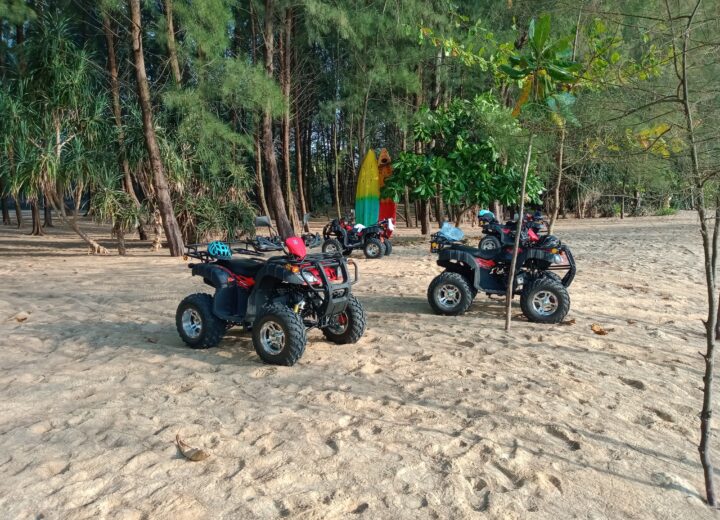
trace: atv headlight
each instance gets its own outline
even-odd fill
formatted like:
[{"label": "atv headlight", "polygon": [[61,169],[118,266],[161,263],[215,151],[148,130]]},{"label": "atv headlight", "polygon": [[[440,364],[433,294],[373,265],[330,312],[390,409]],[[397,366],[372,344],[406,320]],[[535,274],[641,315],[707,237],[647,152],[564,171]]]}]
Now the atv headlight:
[{"label": "atv headlight", "polygon": [[303,274],[303,280],[310,284],[315,284],[320,282],[320,280],[314,275],[306,271]]},{"label": "atv headlight", "polygon": [[557,254],[556,254],[554,255],[553,256],[553,263],[557,264],[561,264],[563,263],[563,259],[561,255]]}]

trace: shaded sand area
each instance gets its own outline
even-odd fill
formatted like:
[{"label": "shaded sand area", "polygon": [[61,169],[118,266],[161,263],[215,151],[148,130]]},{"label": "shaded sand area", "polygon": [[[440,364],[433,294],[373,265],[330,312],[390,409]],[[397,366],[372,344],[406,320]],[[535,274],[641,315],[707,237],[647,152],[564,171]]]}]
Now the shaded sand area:
[{"label": "shaded sand area", "polygon": [[[544,326],[516,320],[509,335],[502,330],[502,304],[480,296],[466,316],[451,318],[432,315],[424,293],[438,269],[426,243],[396,246],[393,256],[376,262],[358,258],[362,276],[356,290],[369,315],[367,336],[357,345],[334,347],[313,331],[305,357],[292,369],[262,365],[248,337],[234,329],[216,350],[194,351],[182,346],[174,327],[174,311],[182,296],[205,288],[180,261],[146,251],[146,245],[131,241],[129,257],[89,257],[74,236],[57,228],[41,239],[0,228],[0,517],[15,518],[460,518],[717,519],[701,502],[703,483],[697,455],[703,341],[701,320],[705,303],[696,219],[688,213],[674,217],[561,222],[557,233],[574,249],[580,271],[571,289],[573,325]],[[178,431],[189,444],[210,450],[211,458],[189,463],[173,444]],[[589,327],[596,322],[610,331],[606,336],[595,335]],[[12,319],[19,312],[30,313],[26,321]],[[107,237],[106,231],[94,228],[94,236]],[[418,234],[399,227],[400,235]]]}]

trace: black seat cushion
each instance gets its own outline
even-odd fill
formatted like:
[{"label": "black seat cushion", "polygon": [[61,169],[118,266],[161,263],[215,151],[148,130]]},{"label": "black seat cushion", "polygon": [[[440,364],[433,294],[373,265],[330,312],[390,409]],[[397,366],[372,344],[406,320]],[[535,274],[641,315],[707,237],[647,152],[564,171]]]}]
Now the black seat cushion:
[{"label": "black seat cushion", "polygon": [[501,250],[500,249],[488,250],[483,250],[469,246],[459,245],[453,245],[452,249],[468,253],[474,257],[486,260],[492,260],[496,258],[499,254]]},{"label": "black seat cushion", "polygon": [[265,262],[263,261],[251,259],[233,259],[231,260],[219,260],[218,264],[228,269],[235,274],[252,277],[254,277],[263,266]]}]

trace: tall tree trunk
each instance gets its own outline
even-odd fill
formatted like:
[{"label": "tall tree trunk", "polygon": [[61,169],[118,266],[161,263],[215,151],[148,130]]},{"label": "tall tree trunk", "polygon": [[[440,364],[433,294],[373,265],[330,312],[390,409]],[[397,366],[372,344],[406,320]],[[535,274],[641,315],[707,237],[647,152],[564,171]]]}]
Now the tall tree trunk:
[{"label": "tall tree trunk", "polygon": [[53,227],[52,214],[51,206],[49,202],[47,197],[44,197],[44,202],[43,206],[44,214],[44,218],[43,227]]},{"label": "tall tree trunk", "polygon": [[119,255],[124,256],[127,254],[125,239],[123,227],[117,223],[113,226],[113,233],[117,239],[118,245],[118,251]]},{"label": "tall tree trunk", "polygon": [[[258,115],[253,118],[254,125],[256,129],[253,134],[254,142],[255,169],[256,185],[256,194],[262,211],[265,216],[272,217],[267,202],[265,188],[263,169],[263,157],[261,145],[262,133],[262,129],[260,128],[261,116]],[[249,7],[250,11],[251,29],[251,60],[254,65],[258,63],[256,50],[257,32],[257,18],[253,6],[253,2],[250,2]]]},{"label": "tall tree trunk", "polygon": [[259,132],[254,133],[255,170],[257,196],[258,197],[263,215],[271,216],[266,199],[263,172],[263,157],[261,147]]},{"label": "tall tree trunk", "polygon": [[[303,156],[302,151],[303,147],[302,136],[300,128],[300,116],[299,107],[296,99],[295,109],[296,111],[294,121],[295,150],[296,158],[296,164],[298,187],[298,192],[300,200],[301,209],[303,216],[308,213],[305,194],[305,184],[303,164]],[[307,224],[303,227],[305,231],[309,231],[309,227]]]},{"label": "tall tree trunk", "polygon": [[559,213],[560,205],[560,191],[563,173],[564,151],[564,147],[566,135],[565,127],[564,126],[560,128],[559,145],[556,164],[557,168],[557,172],[553,195],[553,202],[552,213],[549,225],[548,226],[548,233],[553,234],[555,224]]},{"label": "tall tree trunk", "polygon": [[4,190],[5,190],[3,181],[4,180],[0,179],[0,204],[2,211],[2,219],[3,225],[11,225],[11,221],[9,213],[8,202],[9,204],[9,199],[6,195]]},{"label": "tall tree trunk", "polygon": [[[135,193],[132,177],[126,153],[124,128],[122,122],[122,116],[120,96],[120,88],[114,38],[114,33],[110,17],[107,12],[103,9],[103,28],[106,41],[108,57],[107,66],[110,79],[113,113],[117,131],[118,147],[119,151],[118,158],[120,168],[123,174],[123,186],[126,191],[137,208],[139,208],[141,204]],[[138,223],[138,232],[141,240],[147,240],[148,238],[142,222]]]},{"label": "tall tree trunk", "polygon": [[32,200],[30,203],[31,208],[32,226],[31,235],[36,236],[41,236],[45,235],[44,231],[43,231],[40,219],[40,214],[38,202],[37,200]]},{"label": "tall tree trunk", "polygon": [[[282,191],[280,177],[278,170],[274,145],[271,110],[268,104],[263,115],[263,151],[267,167],[270,192],[270,199],[276,222],[278,232],[283,239],[293,235],[293,230],[285,210],[285,202]],[[273,0],[265,0],[264,35],[264,52],[266,75],[274,81],[274,48],[273,15]]]},{"label": "tall tree trunk", "polygon": [[290,111],[291,101],[290,97],[291,91],[291,62],[290,58],[291,50],[292,18],[292,12],[291,8],[285,8],[284,23],[279,43],[281,89],[285,102],[285,108],[282,120],[282,140],[283,166],[285,181],[285,196],[288,216],[294,233],[297,234],[300,228],[294,196],[291,172],[290,139],[290,130],[291,116]]},{"label": "tall tree trunk", "polygon": [[334,190],[335,203],[336,207],[337,218],[341,218],[342,211],[340,199],[339,174],[339,164],[337,136],[338,132],[337,127],[337,118],[335,117],[332,124],[333,168]]},{"label": "tall tree trunk", "polygon": [[153,124],[152,110],[149,87],[146,72],[142,46],[140,0],[128,0],[131,14],[131,25],[132,44],[138,89],[138,96],[142,113],[144,138],[153,172],[153,182],[158,208],[161,214],[163,226],[170,250],[171,256],[181,256],[184,251],[182,234],[176,219],[160,153]]},{"label": "tall tree trunk", "polygon": [[172,0],[164,0],[165,13],[167,28],[167,43],[170,65],[176,85],[180,86],[182,77],[177,54],[176,42],[173,15],[173,5]]},{"label": "tall tree trunk", "polygon": [[14,205],[16,217],[17,225],[18,230],[22,225],[22,211],[19,197],[14,197]]}]

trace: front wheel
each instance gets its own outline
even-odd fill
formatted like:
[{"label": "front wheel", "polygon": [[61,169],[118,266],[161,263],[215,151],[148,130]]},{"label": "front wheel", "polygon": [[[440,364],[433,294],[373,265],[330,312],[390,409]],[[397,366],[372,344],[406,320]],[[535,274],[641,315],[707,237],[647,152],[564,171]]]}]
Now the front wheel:
[{"label": "front wheel", "polygon": [[265,362],[269,364],[293,366],[303,354],[307,343],[306,330],[301,317],[286,306],[276,306],[265,307],[265,312],[257,318],[252,329],[252,339],[254,347],[259,357]]},{"label": "front wheel", "polygon": [[561,322],[565,317],[569,311],[570,305],[570,298],[566,288],[560,282],[548,277],[542,277],[533,280],[526,284],[520,296],[520,303],[523,313],[531,322],[553,324]]},{"label": "front wheel", "polygon": [[354,295],[351,295],[346,308],[343,312],[333,317],[330,324],[321,330],[328,340],[337,344],[349,344],[356,343],[364,334],[366,323],[364,308]]},{"label": "front wheel", "polygon": [[213,312],[213,297],[205,293],[197,293],[188,296],[181,301],[176,312],[176,327],[181,338],[187,345],[194,349],[205,349],[214,347],[218,345],[229,327],[229,323],[215,316]]},{"label": "front wheel", "polygon": [[367,259],[377,259],[381,258],[384,254],[384,247],[382,242],[377,238],[372,237],[366,240],[363,251]]},{"label": "front wheel", "polygon": [[386,257],[387,256],[391,255],[393,248],[392,243],[390,239],[386,239],[383,243],[385,247],[384,253]]},{"label": "front wheel", "polygon": [[492,235],[487,235],[481,239],[478,246],[480,250],[491,251],[500,249],[501,245],[500,240],[496,237]]},{"label": "front wheel", "polygon": [[428,289],[427,296],[430,304],[436,314],[453,316],[462,314],[466,312],[472,303],[473,299],[473,295],[470,287],[466,280],[461,274],[453,272],[444,272],[435,278],[431,283]]},{"label": "front wheel", "polygon": [[343,247],[339,240],[332,238],[328,238],[323,242],[322,247],[322,253],[338,253],[343,251]]}]

